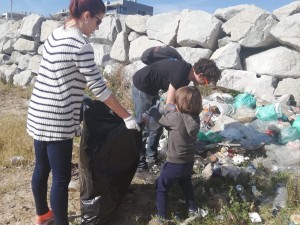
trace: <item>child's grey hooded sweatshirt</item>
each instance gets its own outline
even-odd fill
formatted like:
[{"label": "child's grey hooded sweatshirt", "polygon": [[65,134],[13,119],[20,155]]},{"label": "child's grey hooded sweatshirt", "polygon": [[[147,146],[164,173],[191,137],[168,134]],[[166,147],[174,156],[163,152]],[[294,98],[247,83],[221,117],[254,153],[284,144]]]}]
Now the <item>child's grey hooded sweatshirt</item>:
[{"label": "child's grey hooded sweatshirt", "polygon": [[200,127],[200,121],[199,116],[192,116],[188,114],[177,112],[171,112],[165,115],[160,114],[156,108],[150,109],[150,114],[163,126],[169,131],[168,144],[167,157],[167,161],[173,163],[180,163],[178,164],[184,163],[193,162],[196,149],[194,144],[197,139],[197,135],[199,131]]}]

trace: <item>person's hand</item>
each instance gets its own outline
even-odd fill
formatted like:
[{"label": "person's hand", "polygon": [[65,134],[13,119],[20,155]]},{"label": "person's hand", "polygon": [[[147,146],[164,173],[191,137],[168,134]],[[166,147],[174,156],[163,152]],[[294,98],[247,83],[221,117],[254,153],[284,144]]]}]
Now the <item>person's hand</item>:
[{"label": "person's hand", "polygon": [[124,119],[125,124],[127,129],[137,129],[135,130],[140,131],[140,128],[137,122],[135,117],[131,115],[132,116],[128,116],[130,117]]}]

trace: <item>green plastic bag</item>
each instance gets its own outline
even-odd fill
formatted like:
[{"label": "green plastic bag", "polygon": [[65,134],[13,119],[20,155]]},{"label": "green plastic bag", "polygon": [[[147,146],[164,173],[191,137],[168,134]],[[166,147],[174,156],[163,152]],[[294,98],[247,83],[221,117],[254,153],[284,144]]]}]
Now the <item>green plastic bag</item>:
[{"label": "green plastic bag", "polygon": [[255,108],[256,104],[256,100],[254,96],[255,95],[253,95],[249,93],[242,93],[244,94],[240,94],[235,97],[234,105],[236,109],[237,109],[243,106],[246,106],[250,108]]},{"label": "green plastic bag", "polygon": [[300,132],[296,129],[298,128],[292,127],[287,127],[283,129],[282,129],[279,135],[278,140],[279,143],[285,145],[283,144],[287,144],[289,142],[294,141],[298,139],[300,139]]},{"label": "green plastic bag", "polygon": [[198,140],[203,141],[208,141],[208,139],[205,133],[201,131],[199,131],[197,135]]},{"label": "green plastic bag", "polygon": [[278,114],[276,113],[274,105],[264,105],[266,106],[259,107],[256,109],[256,113],[255,114],[257,118],[263,121],[277,121],[278,119]]},{"label": "green plastic bag", "polygon": [[224,137],[219,134],[211,131],[208,131],[206,134],[207,139],[212,143],[217,143],[222,142],[223,138]]},{"label": "green plastic bag", "polygon": [[293,123],[292,126],[296,128],[297,128],[297,129],[300,133],[300,117],[299,115]]}]

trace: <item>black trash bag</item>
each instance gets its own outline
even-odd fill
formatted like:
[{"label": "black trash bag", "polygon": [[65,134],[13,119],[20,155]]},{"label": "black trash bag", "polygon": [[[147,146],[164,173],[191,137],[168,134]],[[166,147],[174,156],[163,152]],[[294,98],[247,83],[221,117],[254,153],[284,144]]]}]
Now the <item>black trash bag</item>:
[{"label": "black trash bag", "polygon": [[116,115],[103,103],[99,101],[93,101],[89,99],[85,99],[83,105],[83,129],[80,146],[79,174],[80,180],[80,188],[81,210],[82,225],[101,225],[109,223],[112,219],[121,201],[125,195],[136,171],[139,160],[139,151],[141,147],[141,133],[134,130],[128,130],[125,126],[123,120]]}]

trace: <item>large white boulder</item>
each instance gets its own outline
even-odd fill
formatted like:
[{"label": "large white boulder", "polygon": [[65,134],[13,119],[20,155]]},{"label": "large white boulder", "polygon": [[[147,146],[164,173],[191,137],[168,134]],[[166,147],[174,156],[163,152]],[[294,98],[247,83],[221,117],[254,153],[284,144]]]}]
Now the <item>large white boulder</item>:
[{"label": "large white boulder", "polygon": [[129,50],[129,46],[128,35],[124,32],[123,31],[118,34],[116,39],[111,49],[110,56],[111,58],[121,62],[127,62],[129,58],[128,54]]},{"label": "large white boulder", "polygon": [[111,49],[111,46],[107,45],[99,44],[92,44],[92,45],[94,49],[94,59],[97,65],[104,67],[109,64],[111,63],[110,53]]},{"label": "large white boulder", "polygon": [[[294,15],[286,17],[283,19],[276,25],[271,29],[271,33],[278,41],[284,45],[289,46],[299,51],[300,51],[300,13]],[[300,3],[299,6],[300,8]]]},{"label": "large white boulder", "polygon": [[300,88],[299,90],[300,84],[300,79],[296,79],[288,78],[287,79],[283,79],[283,80],[279,82],[277,87],[275,90],[274,94],[276,95],[280,95],[289,94],[293,95],[296,101],[298,106],[300,105]]},{"label": "large white boulder", "polygon": [[1,65],[0,68],[0,76],[2,76],[2,80],[3,79],[8,83],[13,83],[13,76],[18,73],[18,68],[16,64],[11,64],[13,65]]},{"label": "large white boulder", "polygon": [[215,17],[223,21],[226,21],[230,19],[237,14],[242,11],[248,8],[255,7],[257,6],[253,5],[243,4],[244,5],[229,6],[231,7],[221,8],[217,9],[214,14]]},{"label": "large white boulder", "polygon": [[241,92],[248,92],[256,95],[257,96],[262,96],[266,94],[273,94],[274,90],[274,86],[273,86],[276,82],[276,78],[274,78],[270,76],[264,76],[258,77],[256,73],[240,70],[224,70],[221,75],[221,79],[217,82],[217,86],[232,90],[235,90]]},{"label": "large white boulder", "polygon": [[280,21],[286,17],[290,16],[297,13],[300,13],[300,1],[294,1],[290,3],[273,11],[273,13]]},{"label": "large white boulder", "polygon": [[40,40],[41,42],[45,42],[45,41],[48,37],[53,31],[55,29],[63,25],[63,23],[61,21],[47,20],[43,22],[41,26],[41,31]]},{"label": "large white boulder", "polygon": [[149,17],[150,16],[134,15],[128,15],[125,20],[125,25],[134,31],[138,33],[146,33],[146,22]]},{"label": "large white boulder", "polygon": [[141,36],[141,35],[137,33],[134,31],[130,32],[130,34],[128,36],[128,41],[130,42],[136,39]]},{"label": "large white boulder", "polygon": [[268,75],[280,78],[288,78],[286,77],[295,78],[300,78],[300,53],[294,50],[281,46],[280,46],[251,56],[245,59],[246,71],[252,71],[260,75]]},{"label": "large white boulder", "polygon": [[242,46],[247,47],[255,48],[262,47],[267,47],[272,46],[276,43],[276,39],[270,34],[270,31],[273,26],[277,24],[276,18],[271,14],[266,11],[261,9],[257,7],[252,7],[244,10],[237,14],[222,25],[224,32],[230,36],[232,41],[239,42]]},{"label": "large white boulder", "polygon": [[219,35],[220,35],[222,22],[212,15],[206,12],[198,10],[197,11],[189,10],[184,10],[181,15],[181,18],[177,34],[177,42],[180,46],[185,47],[194,47],[199,46],[213,50],[216,49]]},{"label": "large white boulder", "polygon": [[164,44],[160,42],[155,40],[151,40],[147,37],[146,36],[142,36],[138,38],[131,42],[130,43],[129,54],[129,58],[130,62],[132,62],[140,59],[143,52],[150,47],[161,46]]},{"label": "large white boulder", "polygon": [[148,38],[158,40],[162,42],[167,45],[174,45],[176,42],[176,36],[178,28],[180,17],[180,13],[175,11],[171,11],[173,12],[164,13],[152,16],[146,22],[146,29]]},{"label": "large white boulder", "polygon": [[8,21],[6,22],[5,22],[1,24],[0,25],[0,40],[4,40],[2,39],[6,38],[7,35],[10,30],[11,27],[13,23],[12,21]]},{"label": "large white boulder", "polygon": [[38,74],[41,60],[42,60],[42,56],[38,55],[34,55],[30,60],[28,66],[28,67],[31,71],[32,73],[37,74]]},{"label": "large white boulder", "polygon": [[193,65],[201,58],[205,58],[209,59],[212,54],[212,51],[209,49],[199,48],[181,47],[176,48],[176,49],[180,54],[184,60],[192,65]]},{"label": "large white boulder", "polygon": [[16,50],[23,53],[30,52],[36,52],[36,51],[38,47],[38,43],[35,41],[28,40],[23,38],[19,38],[14,44],[13,46],[15,50]]},{"label": "large white boulder", "polygon": [[[16,62],[17,62],[18,66],[19,69],[22,70],[26,70],[28,67],[29,62],[32,57],[32,56],[28,54],[23,54],[25,55],[20,55]],[[16,57],[17,56],[15,52],[17,51],[14,51],[14,55],[15,53],[14,57]]]},{"label": "large white boulder", "polygon": [[118,33],[117,28],[117,19],[111,16],[105,16],[102,21],[103,22],[99,25],[99,29],[94,32],[94,34],[92,34],[89,40],[93,43],[104,44],[108,45],[112,45],[114,42]]},{"label": "large white boulder", "polygon": [[21,32],[20,30],[21,35],[33,38],[37,38],[38,39],[40,38],[41,30],[41,25],[45,18],[40,16],[36,14],[32,14],[28,16],[23,18],[22,24],[21,27]]},{"label": "large white boulder", "polygon": [[241,49],[241,45],[237,43],[232,42],[216,50],[213,54],[210,59],[211,59],[215,61],[218,68],[222,70],[227,69],[232,69],[241,70],[242,68],[242,66],[239,54]]},{"label": "large white boulder", "polygon": [[142,61],[138,60],[139,61],[136,61],[124,67],[123,70],[124,79],[125,79],[131,83],[132,83],[132,77],[135,73],[136,72],[140,69],[146,66]]},{"label": "large white boulder", "polygon": [[4,44],[2,48],[2,51],[3,53],[11,55],[14,50],[13,44],[15,43],[16,39],[8,39]]},{"label": "large white boulder", "polygon": [[17,86],[24,86],[29,85],[32,77],[31,71],[29,70],[25,70],[27,71],[22,71],[21,73],[14,75],[13,80],[13,84]]}]

